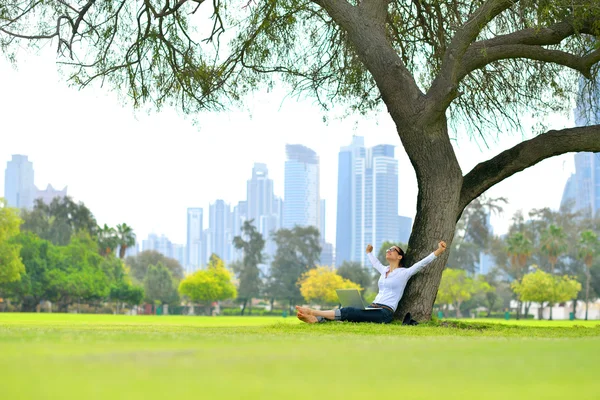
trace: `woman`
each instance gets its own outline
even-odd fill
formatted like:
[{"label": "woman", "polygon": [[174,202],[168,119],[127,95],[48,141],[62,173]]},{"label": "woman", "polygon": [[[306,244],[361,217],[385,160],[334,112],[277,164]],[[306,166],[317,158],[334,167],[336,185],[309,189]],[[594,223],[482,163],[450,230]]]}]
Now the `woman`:
[{"label": "woman", "polygon": [[[381,275],[378,282],[379,292],[371,306],[379,310],[363,310],[352,307],[344,307],[339,309],[323,311],[296,306],[298,318],[307,323],[315,323],[327,320],[334,320],[358,322],[390,323],[393,319],[393,315],[402,296],[407,283],[410,278],[443,253],[446,249],[445,241],[440,241],[437,249],[425,258],[409,268],[404,268],[404,252],[399,246],[393,246],[386,250],[386,260],[390,263],[388,267],[383,266],[376,257],[372,254],[373,246],[369,244],[366,249],[369,259],[374,267]],[[410,321],[410,314],[406,316]]]}]

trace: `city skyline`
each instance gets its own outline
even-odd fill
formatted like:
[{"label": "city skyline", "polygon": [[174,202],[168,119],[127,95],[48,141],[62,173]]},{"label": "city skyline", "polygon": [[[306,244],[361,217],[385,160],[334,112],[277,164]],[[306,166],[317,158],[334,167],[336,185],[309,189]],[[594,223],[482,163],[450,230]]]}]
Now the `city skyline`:
[{"label": "city skyline", "polygon": [[[56,187],[69,186],[69,193],[75,200],[85,202],[100,223],[113,226],[124,221],[133,226],[141,238],[151,233],[165,234],[175,243],[186,243],[186,211],[188,207],[200,207],[207,211],[211,201],[220,198],[234,206],[246,194],[245,179],[255,162],[267,164],[276,196],[283,197],[283,181],[286,143],[300,143],[315,150],[320,158],[321,182],[320,197],[327,201],[327,241],[335,243],[338,151],[340,147],[350,142],[353,135],[363,135],[367,147],[383,143],[396,146],[399,165],[399,214],[414,219],[417,193],[415,173],[401,145],[389,115],[383,111],[375,111],[365,116],[347,114],[342,108],[326,112],[315,107],[310,99],[287,99],[285,90],[276,87],[268,93],[258,92],[248,97],[243,106],[219,113],[199,113],[193,121],[168,108],[153,113],[133,112],[130,105],[123,105],[115,94],[93,86],[83,92],[68,88],[56,71],[52,52],[42,52],[41,56],[27,55],[16,72],[5,62],[0,63],[0,70],[6,78],[0,105],[12,118],[4,122],[1,132],[0,160],[9,160],[12,154],[27,154],[36,166],[36,182],[41,188],[50,182]],[[516,210],[559,206],[564,183],[574,170],[573,155],[568,154],[546,160],[494,186],[487,194],[492,197],[506,196],[510,202],[503,217],[492,216],[493,229],[500,234],[506,231],[512,215]],[[486,142],[471,137],[460,128],[451,132],[459,162],[465,174],[477,164],[522,141],[523,137],[519,132],[490,133]],[[573,125],[573,115],[547,117],[550,129]],[[524,117],[524,137],[529,138],[536,122]],[[69,123],[65,124],[64,104],[69,104]],[[36,109],[36,118],[27,117],[31,109]],[[47,98],[57,99],[48,103]]]}]

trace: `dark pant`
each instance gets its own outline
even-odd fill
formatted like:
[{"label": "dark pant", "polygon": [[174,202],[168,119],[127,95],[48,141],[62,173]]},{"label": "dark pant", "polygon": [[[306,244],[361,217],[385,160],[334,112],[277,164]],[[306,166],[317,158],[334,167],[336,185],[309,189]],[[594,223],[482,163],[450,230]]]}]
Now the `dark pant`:
[{"label": "dark pant", "polygon": [[340,320],[344,321],[357,322],[364,322],[383,323],[387,324],[393,321],[393,312],[387,309],[383,308],[375,310],[364,310],[356,308],[350,307],[344,307],[339,309],[340,315]]}]

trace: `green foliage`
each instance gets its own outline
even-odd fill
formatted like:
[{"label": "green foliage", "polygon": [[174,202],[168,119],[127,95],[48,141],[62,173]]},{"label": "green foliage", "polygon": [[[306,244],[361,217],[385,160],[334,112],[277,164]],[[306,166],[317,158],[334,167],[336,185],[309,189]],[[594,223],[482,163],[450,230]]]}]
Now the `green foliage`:
[{"label": "green foliage", "polygon": [[124,223],[117,225],[116,233],[117,235],[117,243],[119,247],[119,258],[124,259],[126,251],[130,247],[135,246],[136,242],[136,236],[133,230],[133,228]]},{"label": "green foliage", "polygon": [[581,233],[577,248],[577,254],[580,259],[584,261],[585,264],[589,269],[592,265],[595,257],[600,254],[600,241],[597,234],[591,230],[586,230]]},{"label": "green foliage", "polygon": [[362,264],[358,262],[344,261],[336,270],[337,274],[343,278],[356,283],[361,286],[364,290],[372,286],[373,275],[370,269],[365,268]]},{"label": "green foliage", "polygon": [[182,280],[179,286],[179,293],[194,302],[210,302],[224,300],[236,297],[237,293],[236,289],[231,280],[231,274],[226,269],[222,260],[214,254],[212,254],[208,266],[206,270],[200,270]]},{"label": "green foliage", "polygon": [[234,247],[243,251],[243,258],[241,263],[235,263],[231,265],[232,268],[237,277],[239,283],[237,293],[239,301],[245,302],[260,295],[262,283],[259,270],[258,265],[263,263],[263,256],[262,252],[265,245],[265,240],[253,224],[253,221],[244,221],[242,228],[242,235],[234,237],[233,242]]},{"label": "green foliage", "polygon": [[145,298],[147,302],[155,304],[175,303],[178,299],[178,296],[175,283],[170,271],[160,261],[155,265],[151,265],[149,266],[143,282],[144,284],[144,288]]},{"label": "green foliage", "polygon": [[48,285],[47,290],[48,300],[55,301],[64,309],[73,301],[92,301],[108,297],[110,283],[101,266],[103,259],[98,253],[96,243],[88,234],[82,233],[74,236],[68,246],[56,246],[50,261],[51,269],[47,272]]},{"label": "green foliage", "polygon": [[455,308],[460,318],[460,308],[462,303],[471,299],[472,296],[477,293],[484,293],[493,291],[493,288],[484,280],[480,278],[474,279],[467,276],[466,271],[446,268],[443,273],[441,283],[437,293],[436,304],[443,304],[441,305],[452,304]]},{"label": "green foliage", "polygon": [[121,281],[110,286],[110,292],[109,296],[111,300],[131,305],[139,305],[145,297],[144,288],[140,286],[133,285],[130,283],[125,281]]},{"label": "green foliage", "polygon": [[69,197],[62,197],[58,198],[54,198],[50,204],[45,204],[40,198],[35,201],[34,207],[32,211],[25,210],[21,213],[24,221],[22,229],[28,231],[33,232],[41,238],[50,241],[54,244],[64,246],[68,245],[71,239],[72,235],[80,231],[85,232],[92,236],[95,236],[97,228],[96,220],[90,210],[82,202],[76,203]]},{"label": "green foliage", "polygon": [[548,229],[542,233],[540,250],[548,256],[552,272],[554,271],[554,267],[559,257],[566,252],[568,248],[567,243],[567,238],[562,227],[553,224],[548,227]]},{"label": "green foliage", "polygon": [[360,285],[342,277],[335,272],[331,267],[323,266],[318,266],[306,272],[302,275],[299,281],[300,288],[300,292],[305,300],[309,303],[315,301],[321,304],[335,304],[340,302],[335,289],[355,288],[359,290],[363,289]]},{"label": "green foliage", "polygon": [[506,250],[510,258],[510,266],[506,266],[505,272],[518,281],[523,276],[527,261],[533,250],[532,243],[522,232],[516,232],[508,237],[506,240],[507,245]]},{"label": "green foliage", "polygon": [[292,229],[279,229],[273,236],[275,242],[277,246],[277,252],[271,264],[271,270],[267,290],[269,297],[288,301],[290,306],[302,300],[302,296],[299,290],[297,283],[301,276],[307,271],[316,267],[316,262],[320,257],[321,247],[319,244],[319,231],[314,227],[301,227],[297,226]]},{"label": "green foliage", "polygon": [[23,263],[20,257],[20,245],[10,240],[19,234],[22,221],[19,217],[17,209],[9,208],[5,200],[0,197],[0,283],[17,281],[25,271]]},{"label": "green foliage", "polygon": [[140,253],[135,256],[126,257],[125,262],[130,268],[132,278],[135,282],[139,283],[143,282],[146,276],[149,266],[160,263],[167,268],[175,280],[180,281],[184,276],[183,268],[177,260],[169,258],[156,251],[148,250]]},{"label": "green foliage", "polygon": [[480,261],[480,252],[489,252],[493,241],[489,219],[492,214],[500,214],[503,210],[503,205],[507,203],[506,198],[489,198],[483,195],[474,200],[466,207],[457,223],[455,235],[451,245],[450,252],[447,263],[449,267],[457,269],[463,269],[472,273],[476,273],[476,268]]},{"label": "green foliage", "polygon": [[516,281],[511,284],[514,291],[518,294],[520,299],[524,301],[531,301],[539,303],[543,305],[546,302],[555,304],[567,301],[576,297],[581,288],[581,284],[575,280],[565,276],[561,277],[550,274],[539,269],[524,276],[521,282]]}]

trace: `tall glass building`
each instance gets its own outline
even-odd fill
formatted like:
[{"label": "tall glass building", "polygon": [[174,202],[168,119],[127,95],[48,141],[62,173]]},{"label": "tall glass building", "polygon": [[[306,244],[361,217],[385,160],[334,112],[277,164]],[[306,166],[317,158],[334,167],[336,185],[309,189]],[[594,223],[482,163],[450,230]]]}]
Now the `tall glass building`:
[{"label": "tall glass building", "polygon": [[203,235],[203,208],[187,208],[187,237],[186,248],[187,252],[186,263],[186,273],[192,273],[204,266],[204,257],[205,255]]},{"label": "tall glass building", "polygon": [[398,162],[394,156],[394,145],[380,145],[365,149],[364,138],[355,136],[350,146],[342,147],[339,154],[336,247],[336,265],[340,265],[345,261],[355,261],[366,263],[365,246],[371,242],[377,252],[385,240],[397,241],[399,232],[398,221]]},{"label": "tall glass building", "polygon": [[29,209],[33,208],[34,200],[37,193],[37,189],[34,184],[34,172],[32,162],[29,161],[27,156],[23,155],[13,155],[12,160],[7,162],[7,166],[5,172],[5,181],[4,196],[9,206],[14,208]]},{"label": "tall glass building", "polygon": [[[574,203],[575,209],[590,215],[597,215],[600,211],[600,153],[579,152],[574,155],[575,165],[575,173],[570,177],[565,186],[561,203],[563,205],[568,202]],[[580,80],[580,92],[575,111],[575,122],[577,126],[584,126],[600,124],[600,98],[598,94],[600,90],[598,82],[595,93],[584,87],[584,81]]]},{"label": "tall glass building", "polygon": [[207,235],[209,240],[205,241],[211,245],[207,250],[207,261],[212,253],[217,255],[227,264],[232,260],[232,243],[233,239],[232,224],[232,216],[230,206],[222,200],[217,200],[209,206],[209,225]]},{"label": "tall glass building", "polygon": [[285,163],[284,180],[284,190],[283,227],[289,229],[295,226],[313,226],[318,229],[320,226],[320,179],[319,158],[313,150],[301,145],[286,145],[286,149],[287,159]]}]

